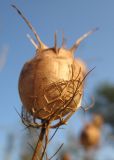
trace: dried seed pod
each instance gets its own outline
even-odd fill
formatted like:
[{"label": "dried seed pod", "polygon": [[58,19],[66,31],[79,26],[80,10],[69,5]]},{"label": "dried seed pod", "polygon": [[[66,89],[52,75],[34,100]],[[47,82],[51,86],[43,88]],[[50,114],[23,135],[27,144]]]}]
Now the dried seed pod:
[{"label": "dried seed pod", "polygon": [[85,126],[82,132],[80,137],[80,141],[84,148],[87,149],[93,148],[97,146],[99,144],[100,138],[100,129],[99,129],[95,126],[93,125],[95,124],[89,124],[85,125]]},{"label": "dried seed pod", "polygon": [[75,112],[76,110],[80,105],[82,97],[83,91],[84,78],[85,78],[87,72],[85,64],[79,59],[75,59],[74,57],[74,53],[77,48],[83,39],[84,39],[89,35],[93,33],[96,29],[93,30],[85,34],[80,38],[79,38],[73,46],[69,49],[63,48],[65,47],[58,48],[57,46],[56,33],[55,36],[55,40],[54,47],[52,48],[47,47],[40,39],[36,32],[32,26],[19,10],[13,4],[13,6],[21,16],[33,32],[39,44],[39,45],[36,44],[34,40],[30,37],[29,38],[32,43],[35,47],[36,49],[36,53],[35,57],[31,60],[25,63],[25,64],[21,72],[19,80],[19,91],[20,97],[24,107],[25,107],[28,112],[32,114],[35,118],[43,119],[44,120],[48,120],[53,117],[53,120],[60,118],[71,112]]},{"label": "dried seed pod", "polygon": [[[59,49],[58,53],[55,52],[54,48],[50,49],[48,49],[40,50],[33,59],[26,63],[25,64],[20,75],[19,82],[19,91],[21,99],[28,112],[31,112],[35,117],[43,119],[49,118],[55,111],[55,115],[58,109],[63,108],[65,104],[67,104],[74,94],[74,91],[77,90],[75,96],[68,106],[59,116],[63,116],[70,112],[71,110],[75,111],[77,107],[78,107],[82,97],[83,88],[83,84],[82,82],[86,73],[85,65],[78,59],[74,60],[72,55],[71,52],[63,48]],[[55,119],[59,118],[58,115]]]}]

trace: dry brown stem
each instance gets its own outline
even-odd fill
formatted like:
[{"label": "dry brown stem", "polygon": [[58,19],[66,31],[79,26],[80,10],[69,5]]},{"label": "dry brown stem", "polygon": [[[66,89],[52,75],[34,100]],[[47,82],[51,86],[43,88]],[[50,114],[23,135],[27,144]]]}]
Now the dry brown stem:
[{"label": "dry brown stem", "polygon": [[45,134],[46,130],[46,128],[41,128],[41,130],[37,144],[35,149],[34,152],[32,159],[33,160],[40,160],[40,158],[41,160],[40,155],[42,151],[42,146]]}]

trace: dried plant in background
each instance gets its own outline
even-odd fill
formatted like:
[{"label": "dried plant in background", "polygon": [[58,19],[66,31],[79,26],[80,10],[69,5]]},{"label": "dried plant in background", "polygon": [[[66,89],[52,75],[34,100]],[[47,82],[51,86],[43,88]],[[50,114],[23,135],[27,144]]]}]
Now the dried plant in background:
[{"label": "dried plant in background", "polygon": [[93,117],[92,121],[91,122],[86,124],[83,129],[80,136],[80,142],[84,148],[88,150],[94,148],[98,147],[99,145],[100,140],[101,136],[101,128],[103,124],[103,117],[101,115],[95,114]]},{"label": "dried plant in background", "polygon": [[[48,158],[46,151],[47,146],[50,141],[48,137],[50,128],[56,128],[56,131],[62,125],[66,124],[68,120],[76,110],[80,107],[83,94],[84,83],[85,77],[89,74],[83,61],[74,57],[74,52],[78,47],[82,40],[83,40],[92,33],[97,30],[96,28],[89,32],[85,34],[75,42],[75,44],[69,49],[64,48],[63,44],[59,49],[57,43],[57,37],[55,32],[54,41],[54,47],[50,48],[43,43],[38,35],[35,30],[30,23],[24,16],[18,8],[14,5],[11,6],[16,9],[20,16],[22,17],[34,34],[38,43],[38,45],[28,34],[28,37],[36,49],[36,53],[32,60],[25,63],[22,69],[19,80],[19,92],[21,100],[23,105],[21,118],[24,124],[28,127],[41,128],[41,131],[39,137],[33,156],[32,160],[42,160],[45,154],[46,159],[51,160],[63,146],[63,144],[59,147],[57,151],[52,157]],[[64,44],[64,38],[62,43]]]}]

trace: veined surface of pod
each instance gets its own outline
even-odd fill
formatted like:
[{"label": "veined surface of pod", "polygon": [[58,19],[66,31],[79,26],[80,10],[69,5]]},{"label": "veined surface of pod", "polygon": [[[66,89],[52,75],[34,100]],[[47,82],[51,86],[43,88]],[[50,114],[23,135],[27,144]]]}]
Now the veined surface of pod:
[{"label": "veined surface of pod", "polygon": [[[43,119],[48,119],[52,114],[57,112],[59,109],[63,109],[63,108],[73,96],[75,91],[76,91],[74,98],[73,98],[64,111],[59,114],[58,115],[62,117],[73,110],[74,111],[77,109],[80,104],[82,96],[83,88],[83,80],[86,74],[86,69],[85,65],[82,61],[78,59],[74,59],[72,55],[68,50],[61,48],[57,53],[52,49],[48,49],[41,51],[31,60],[25,64],[20,75],[19,82],[19,91],[21,99],[28,112],[31,112],[35,117]],[[59,118],[60,117],[56,116],[55,119]]]}]

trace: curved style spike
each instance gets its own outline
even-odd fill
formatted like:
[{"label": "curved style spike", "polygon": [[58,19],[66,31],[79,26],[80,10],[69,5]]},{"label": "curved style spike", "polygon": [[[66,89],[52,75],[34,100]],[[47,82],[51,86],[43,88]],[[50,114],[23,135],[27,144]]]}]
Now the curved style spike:
[{"label": "curved style spike", "polygon": [[54,36],[54,49],[56,53],[58,53],[57,42],[57,33],[55,31]]},{"label": "curved style spike", "polygon": [[73,52],[77,49],[81,42],[90,35],[99,29],[100,28],[94,28],[94,29],[86,33],[78,39],[74,45],[70,48],[70,51]]},{"label": "curved style spike", "polygon": [[[38,42],[41,49],[47,48],[47,47],[40,39],[37,33],[31,24],[25,17],[22,13],[15,5],[11,5],[18,13],[26,23],[30,29],[31,29],[35,36]],[[38,46],[37,48],[39,48]]]}]

